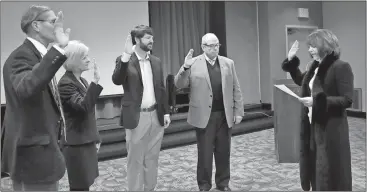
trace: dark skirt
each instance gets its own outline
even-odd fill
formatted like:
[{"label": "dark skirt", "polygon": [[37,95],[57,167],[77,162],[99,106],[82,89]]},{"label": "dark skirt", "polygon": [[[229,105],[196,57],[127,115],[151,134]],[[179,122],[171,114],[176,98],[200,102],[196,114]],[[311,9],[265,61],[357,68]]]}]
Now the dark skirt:
[{"label": "dark skirt", "polygon": [[98,162],[97,151],[95,143],[87,143],[89,144],[77,145],[68,145],[63,149],[63,153],[65,158],[70,188],[87,188],[91,186],[94,182],[95,178],[99,177]]}]

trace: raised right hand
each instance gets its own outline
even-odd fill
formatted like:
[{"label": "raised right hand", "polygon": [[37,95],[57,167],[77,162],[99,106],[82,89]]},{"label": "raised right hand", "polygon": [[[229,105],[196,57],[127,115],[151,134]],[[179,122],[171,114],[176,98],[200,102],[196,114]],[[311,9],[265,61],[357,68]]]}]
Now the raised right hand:
[{"label": "raised right hand", "polygon": [[94,74],[93,72],[94,75],[93,82],[97,84],[98,84],[98,83],[100,79],[100,75],[98,67],[96,63],[95,59],[93,59],[93,70]]},{"label": "raised right hand", "polygon": [[65,48],[67,45],[69,41],[70,31],[71,31],[70,28],[69,28],[64,31],[63,26],[63,15],[62,11],[60,11],[57,16],[56,20],[54,24],[54,28],[55,42],[57,44],[61,47],[59,48]]},{"label": "raised right hand", "polygon": [[194,50],[192,49],[190,49],[186,57],[185,56],[184,67],[189,68],[190,68],[195,61],[195,59],[192,59],[193,54]]},{"label": "raised right hand", "polygon": [[296,40],[293,44],[291,48],[288,53],[288,61],[292,60],[293,58],[296,54],[299,48],[299,42]]},{"label": "raised right hand", "polygon": [[126,39],[125,44],[124,52],[128,54],[132,54],[133,52],[133,46],[131,34],[129,34]]}]

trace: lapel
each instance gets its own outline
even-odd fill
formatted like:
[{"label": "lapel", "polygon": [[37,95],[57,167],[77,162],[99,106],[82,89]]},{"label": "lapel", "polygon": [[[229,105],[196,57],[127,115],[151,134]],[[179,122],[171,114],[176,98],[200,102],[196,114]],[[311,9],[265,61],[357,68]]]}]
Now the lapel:
[{"label": "lapel", "polygon": [[220,67],[221,74],[222,90],[224,94],[225,80],[225,74],[226,74],[224,70],[225,68],[225,62],[223,58],[223,57],[218,55],[217,60]]},{"label": "lapel", "polygon": [[[86,86],[83,86],[79,80],[78,81],[74,74],[70,71],[66,71],[67,76],[71,79],[78,88],[84,93],[86,93]],[[85,83],[83,80],[85,79],[81,78],[82,79],[81,82],[82,80],[84,85]]]},{"label": "lapel", "polygon": [[159,77],[159,67],[156,59],[153,58],[152,55],[149,55],[150,59],[150,61],[152,72],[153,84],[155,88],[156,83],[157,84],[158,84],[157,79],[158,81],[157,77]]},{"label": "lapel", "polygon": [[[23,44],[27,47],[31,49],[35,54],[37,58],[38,62],[41,62],[42,58],[41,54],[30,40],[26,39],[25,40]],[[53,91],[54,89],[52,85],[53,84],[53,80],[52,78],[50,83],[48,83],[48,85],[49,91],[51,95],[53,98],[54,104],[55,104],[57,109],[59,110],[58,104],[56,96]],[[56,84],[55,86],[57,86]]]},{"label": "lapel", "polygon": [[212,91],[211,83],[209,74],[207,65],[204,53],[200,56],[200,61],[199,65],[201,68],[201,70],[205,73],[203,73],[206,80],[211,91]]},{"label": "lapel", "polygon": [[158,98],[161,96],[159,95],[157,95],[161,92],[157,90],[158,85],[159,87],[160,82],[160,78],[164,78],[159,76],[161,75],[160,70],[161,70],[157,59],[156,59],[151,55],[149,55],[150,59],[151,68],[152,70],[153,86],[155,97]]},{"label": "lapel", "polygon": [[303,86],[302,84],[304,94],[302,95],[305,96],[309,96],[312,94],[310,91],[309,84],[315,73],[316,68],[319,67],[315,78],[313,82],[313,86],[312,93],[317,93],[321,91],[324,84],[325,75],[330,67],[338,58],[333,53],[328,55],[327,55],[321,63],[315,61],[314,60],[310,67],[303,80]]},{"label": "lapel", "polygon": [[131,55],[130,62],[131,62],[133,67],[135,67],[136,71],[137,69],[139,80],[140,78],[141,85],[143,85],[142,78],[141,70],[139,61],[137,57],[135,52]]},{"label": "lapel", "polygon": [[317,62],[318,61],[313,61],[309,70],[307,73],[303,83],[304,84],[308,85],[313,76],[314,76],[316,68],[319,67],[315,80],[317,79],[322,83],[323,83],[326,73],[330,67],[338,58],[339,57],[334,56],[333,52],[325,57],[321,63]]},{"label": "lapel", "polygon": [[86,90],[87,90],[89,86],[88,82],[82,77],[81,76],[81,81],[82,81],[84,86],[82,87]]},{"label": "lapel", "polygon": [[31,41],[27,39],[26,38],[23,44],[27,47],[31,49],[35,54],[39,62],[41,61],[42,57],[40,53]]}]

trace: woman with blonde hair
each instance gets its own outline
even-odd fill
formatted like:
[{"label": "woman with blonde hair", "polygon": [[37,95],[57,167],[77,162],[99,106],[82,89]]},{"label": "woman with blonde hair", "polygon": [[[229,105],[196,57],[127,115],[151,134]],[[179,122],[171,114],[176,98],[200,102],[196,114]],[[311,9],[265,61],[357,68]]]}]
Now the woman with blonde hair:
[{"label": "woman with blonde hair", "polygon": [[351,155],[349,137],[349,130],[346,109],[350,107],[352,103],[354,84],[353,85],[354,77],[350,64],[347,62],[340,60],[340,49],[337,37],[329,30],[323,29],[319,29],[310,34],[307,39],[308,49],[313,61],[305,72],[301,72],[299,68],[300,61],[296,54],[298,47],[298,41],[294,43],[288,54],[288,58],[283,61],[282,68],[284,71],[289,72],[294,82],[301,87],[301,96],[300,101],[304,106],[302,109],[302,118],[300,138],[300,177],[303,190],[308,191],[311,186],[313,191],[352,191]]},{"label": "woman with blonde hair", "polygon": [[[89,187],[94,183],[95,178],[99,176],[98,165],[98,158],[97,153],[101,142],[95,119],[95,104],[103,88],[98,83],[100,78],[97,66],[95,62],[91,63],[88,54],[89,48],[79,41],[70,41],[68,45],[65,49],[65,53],[68,59],[64,62],[64,68],[67,70],[58,83],[58,87],[65,117],[67,137],[65,143],[63,151],[66,163],[69,182],[70,187],[70,191],[89,191]],[[94,78],[90,84],[81,76],[83,72],[88,70],[92,63],[94,71]]]}]

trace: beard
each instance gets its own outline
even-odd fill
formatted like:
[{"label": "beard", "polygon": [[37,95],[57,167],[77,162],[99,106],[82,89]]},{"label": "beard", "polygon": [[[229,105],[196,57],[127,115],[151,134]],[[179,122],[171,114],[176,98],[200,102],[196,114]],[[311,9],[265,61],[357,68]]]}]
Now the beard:
[{"label": "beard", "polygon": [[147,52],[152,50],[153,49],[148,47],[149,45],[153,45],[153,43],[148,43],[150,44],[140,44],[140,48],[146,52]]}]

